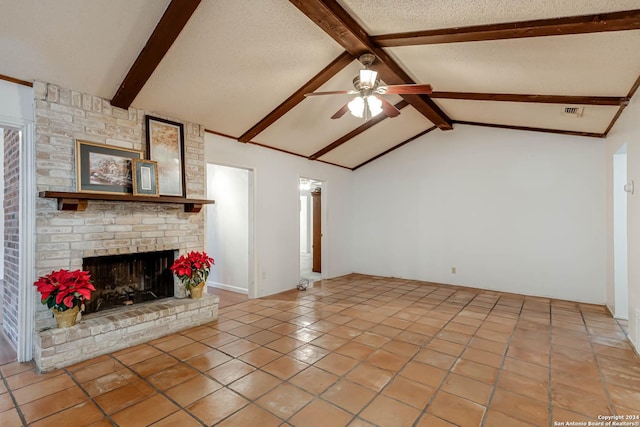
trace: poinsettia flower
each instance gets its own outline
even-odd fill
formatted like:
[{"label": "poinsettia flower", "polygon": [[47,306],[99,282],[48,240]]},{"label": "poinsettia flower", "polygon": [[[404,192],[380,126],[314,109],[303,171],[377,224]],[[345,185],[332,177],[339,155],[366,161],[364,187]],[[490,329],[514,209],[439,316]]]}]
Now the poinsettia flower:
[{"label": "poinsettia flower", "polygon": [[63,299],[63,304],[69,308],[72,308],[74,304],[74,299],[75,299],[74,295],[70,295]]},{"label": "poinsettia flower", "polygon": [[91,291],[95,291],[95,287],[90,283],[90,272],[78,270],[72,271],[64,270],[54,271],[46,275],[41,277],[34,283],[41,295],[41,302],[51,308],[55,308],[61,311],[77,306],[81,306],[84,300],[90,299]]},{"label": "poinsettia flower", "polygon": [[68,294],[69,293],[61,291],[56,294],[56,299],[55,297],[56,304],[60,304]]},{"label": "poinsettia flower", "polygon": [[210,266],[214,263],[213,258],[209,257],[205,252],[190,251],[187,255],[181,255],[169,269],[180,279],[183,284],[188,289],[192,286],[194,286],[201,282],[206,281],[209,273]]},{"label": "poinsettia flower", "polygon": [[76,292],[84,298],[84,299],[89,300],[90,300],[91,296],[91,291],[88,289],[78,289]]}]

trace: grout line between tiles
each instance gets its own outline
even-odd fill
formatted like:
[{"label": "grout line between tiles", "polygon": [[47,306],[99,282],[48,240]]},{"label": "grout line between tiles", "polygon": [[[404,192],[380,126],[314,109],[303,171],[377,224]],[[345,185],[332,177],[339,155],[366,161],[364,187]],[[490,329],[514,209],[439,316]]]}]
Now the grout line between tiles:
[{"label": "grout line between tiles", "polygon": [[606,377],[604,376],[600,367],[600,363],[593,343],[592,334],[590,329],[586,321],[581,305],[579,303],[579,311],[581,316],[589,338],[589,342],[597,370],[609,405],[609,409],[610,409],[613,415],[617,415],[615,407],[610,396],[609,390],[607,384]]},{"label": "grout line between tiles", "polygon": [[[515,339],[520,338],[530,330],[533,331],[545,315],[549,323],[547,342],[549,346],[548,361],[548,379],[549,383],[547,392],[549,408],[549,423],[553,420],[551,359],[553,346],[553,322],[554,310],[553,299],[531,299],[526,296],[517,295],[517,300],[503,293],[479,290],[472,290],[456,287],[449,288],[441,287],[434,287],[425,292],[416,292],[422,284],[413,284],[409,281],[400,283],[391,281],[363,280],[359,279],[353,283],[341,283],[334,289],[330,289],[319,287],[303,296],[298,293],[294,294],[286,294],[282,300],[258,300],[254,303],[245,301],[230,305],[219,316],[217,321],[208,323],[202,326],[232,335],[235,341],[245,339],[254,334],[240,337],[228,331],[238,327],[260,325],[255,333],[266,331],[280,324],[290,324],[299,329],[305,326],[295,322],[297,318],[299,322],[307,318],[314,321],[305,327],[321,333],[316,339],[327,336],[342,338],[346,340],[341,346],[356,342],[356,337],[345,335],[333,335],[331,330],[327,328],[332,324],[349,327],[348,323],[358,319],[373,318],[378,320],[366,320],[374,325],[367,329],[358,328],[359,336],[367,332],[380,335],[390,340],[415,345],[418,349],[412,356],[405,360],[399,369],[388,371],[377,366],[390,374],[389,380],[377,391],[373,390],[374,394],[359,410],[353,413],[338,406],[324,398],[324,394],[332,387],[345,380],[353,371],[367,362],[376,351],[389,351],[383,349],[384,344],[375,346],[359,343],[373,349],[370,353],[358,358],[356,353],[349,355],[335,352],[341,347],[331,350],[312,344],[313,340],[304,342],[299,348],[307,345],[320,348],[329,353],[311,363],[296,358],[292,354],[296,348],[284,353],[285,349],[275,350],[278,355],[276,359],[259,367],[249,364],[253,370],[237,378],[227,384],[222,384],[205,371],[192,367],[188,361],[199,355],[190,356],[184,361],[153,344],[145,343],[151,347],[156,348],[161,354],[168,355],[179,363],[192,369],[199,375],[206,377],[220,385],[220,389],[226,389],[243,397],[248,403],[215,423],[220,423],[239,413],[251,405],[256,405],[270,414],[282,423],[282,418],[255,402],[281,385],[286,384],[311,395],[310,401],[288,416],[286,420],[290,420],[314,402],[321,401],[331,405],[349,415],[351,423],[357,420],[365,420],[361,416],[372,404],[378,397],[382,395],[399,376],[408,363],[416,362],[416,357],[436,339],[452,343],[462,348],[456,356],[443,352],[454,359],[453,363],[442,378],[437,387],[433,387],[433,392],[427,402],[421,410],[417,407],[418,414],[412,425],[417,426],[425,417],[429,408],[437,394],[443,392],[444,385],[452,374],[452,370],[470,348],[486,351],[496,354],[492,350],[500,348],[496,346],[490,351],[477,346],[472,346],[472,342],[477,338],[494,342],[492,338],[484,338],[477,335],[481,329],[489,321],[489,328],[483,328],[487,332],[493,331],[497,334],[507,334],[492,326],[500,325],[502,319],[514,320],[508,339],[504,344],[504,350],[501,355],[499,366],[495,366],[496,361],[493,357],[477,362],[471,358],[467,360],[496,369],[496,377],[491,387],[480,423],[482,427],[487,421],[487,414],[493,402],[504,368],[509,350]],[[279,377],[277,385],[269,389],[254,399],[249,398],[231,388],[231,385],[254,372],[260,372],[271,376],[275,376],[264,369],[267,365],[281,359],[286,356],[308,365],[301,370],[296,372],[285,380]],[[326,389],[317,393],[312,391],[308,392],[292,383],[292,379],[312,367],[328,372],[315,364],[330,354],[335,354],[350,358],[358,362],[342,375],[331,373],[337,377]],[[428,317],[430,313],[437,315],[432,319],[437,319],[443,322],[433,334],[422,331],[413,333],[426,337],[420,344],[416,344],[418,336],[405,335],[401,340],[398,336],[405,332],[414,332],[407,329],[413,325],[417,325],[416,320],[410,320],[397,316],[410,307],[415,307],[427,313],[415,312],[419,319]],[[578,309],[570,312],[576,315],[576,320],[586,327],[592,352],[596,360],[596,366],[605,390],[610,408],[614,409],[603,372],[600,368],[595,351],[594,336],[588,326],[590,321],[600,321],[600,324],[595,324],[595,336],[599,331],[606,332],[605,321],[595,317],[588,317],[589,313],[584,311],[582,306],[578,304]],[[156,393],[161,395],[177,406],[179,411],[183,411],[204,425],[204,423],[184,407],[178,404],[166,394],[175,387],[183,383],[176,384],[166,390],[162,391],[127,365],[123,365],[153,389]],[[193,328],[186,331],[181,331],[175,334],[186,337],[196,343],[203,344],[209,348],[231,357],[226,363],[232,360],[241,361],[242,354],[236,357],[228,354],[218,348],[186,335],[189,331],[193,332]],[[375,326],[381,325],[391,327],[401,331],[391,337],[370,330]],[[293,338],[289,335],[274,331],[280,337],[262,344],[255,343],[261,348],[268,349],[267,344],[283,337]],[[265,319],[276,320],[280,323],[264,328],[259,322]],[[229,321],[239,324],[228,329],[217,329],[217,325]],[[255,313],[278,306],[279,312],[268,315]],[[86,390],[78,383],[72,373],[65,369],[66,374],[87,394]],[[360,317],[359,314],[341,314],[350,309],[359,310],[365,318]],[[542,300],[548,301],[548,312],[540,311]],[[413,405],[391,396],[384,395],[390,399],[415,408]],[[459,341],[456,334],[463,334],[467,338],[464,345]],[[113,422],[112,418],[106,414],[90,395],[90,397],[109,421]],[[405,320],[411,324],[393,323],[391,319]],[[349,316],[348,322],[339,317],[330,320],[335,315]],[[367,298],[357,301],[351,301],[350,298],[361,299],[357,296],[366,294]],[[0,375],[9,393],[11,393],[6,378]],[[9,394],[12,398],[17,411],[20,411],[13,394]],[[438,366],[432,365],[426,362],[419,362],[438,369],[443,369]],[[443,337],[438,337],[445,331],[453,334]],[[210,395],[211,393],[187,405],[187,407]],[[407,353],[401,354],[391,352],[395,355],[405,358]],[[257,315],[253,317],[247,317],[241,321],[235,320],[249,315]],[[470,327],[474,327],[472,332],[462,332]],[[214,334],[201,339],[206,340],[218,334]],[[457,397],[477,403],[454,393]],[[313,324],[318,324],[319,329],[312,329]],[[120,363],[111,353],[110,358]],[[460,328],[452,328],[455,322]],[[173,412],[162,419],[177,413]],[[518,312],[511,312],[512,307]],[[279,320],[276,316],[282,313]],[[169,350],[177,350],[183,346]],[[483,380],[475,380],[486,384]],[[429,416],[437,416],[429,412]],[[577,318],[578,311],[581,321]],[[481,314],[483,319],[477,319]],[[464,312],[469,315],[461,316]],[[228,327],[235,325],[231,322]],[[445,330],[451,325],[452,329]],[[519,391],[512,392],[520,395]],[[226,317],[227,313],[233,317]],[[238,333],[245,333],[246,329]],[[388,333],[381,329],[381,333]],[[393,304],[400,303],[399,307]],[[20,412],[23,423],[24,418]],[[372,313],[368,316],[367,311]],[[184,351],[182,355],[188,354]]]},{"label": "grout line between tiles", "polygon": [[[113,425],[117,425],[110,415],[106,413],[100,405],[95,400],[84,388],[76,379],[74,375],[66,367],[61,370],[73,381],[73,382],[88,398],[88,400],[94,404],[99,410]],[[57,412],[61,412],[70,408],[66,408]],[[47,416],[53,415],[52,413]],[[25,425],[29,425],[26,422]]]},{"label": "grout line between tiles", "polygon": [[15,409],[18,414],[23,425],[27,426],[26,418],[25,417],[13,394],[13,392],[9,386],[7,379],[2,373],[0,373],[0,377],[13,403]]},{"label": "grout line between tiles", "polygon": [[[526,303],[526,300],[523,300],[520,306],[518,313],[518,319],[514,325],[511,331],[509,338],[506,343],[506,347],[502,356],[502,360],[499,368],[493,385],[488,399],[486,404],[485,411],[481,419],[480,425],[483,427],[486,421],[487,414],[490,408],[495,392],[498,387],[498,383],[503,370],[504,364],[506,360],[509,348],[511,344],[512,339],[518,324],[521,318],[523,309]],[[495,304],[491,311],[493,311],[499,300]]]}]

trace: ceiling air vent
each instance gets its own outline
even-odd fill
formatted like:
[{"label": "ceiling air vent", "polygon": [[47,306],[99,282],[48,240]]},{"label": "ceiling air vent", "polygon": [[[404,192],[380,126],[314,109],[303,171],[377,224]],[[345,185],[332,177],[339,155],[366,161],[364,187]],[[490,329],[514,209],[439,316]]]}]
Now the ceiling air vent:
[{"label": "ceiling air vent", "polygon": [[583,107],[567,106],[569,107],[564,107],[564,108],[563,112],[565,116],[576,117],[582,117],[584,111],[584,107]]}]

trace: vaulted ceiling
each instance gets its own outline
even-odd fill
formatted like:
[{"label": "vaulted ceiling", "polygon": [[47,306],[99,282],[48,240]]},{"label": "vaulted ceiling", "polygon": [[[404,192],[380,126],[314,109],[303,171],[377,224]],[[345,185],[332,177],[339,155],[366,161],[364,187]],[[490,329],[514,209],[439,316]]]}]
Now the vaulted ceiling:
[{"label": "vaulted ceiling", "polygon": [[[455,132],[456,123],[605,138],[640,84],[640,12],[637,0],[392,0],[54,0],[0,0],[0,74],[6,79],[41,80],[111,99],[113,105],[125,108],[132,106],[204,125],[210,132],[315,160],[354,170],[429,132]],[[305,92],[353,89],[352,80],[363,66],[356,60],[365,51],[377,55],[373,66],[385,84],[429,83],[434,87],[431,95],[384,95],[402,114],[392,119],[382,114],[366,122],[348,114],[334,121],[330,117],[354,96],[349,94],[305,98]]]}]

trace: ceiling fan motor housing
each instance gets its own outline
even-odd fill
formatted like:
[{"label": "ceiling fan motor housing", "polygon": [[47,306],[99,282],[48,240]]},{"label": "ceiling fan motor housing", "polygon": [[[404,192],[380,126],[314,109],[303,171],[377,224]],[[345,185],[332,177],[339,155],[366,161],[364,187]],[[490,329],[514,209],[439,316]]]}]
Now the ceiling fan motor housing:
[{"label": "ceiling fan motor housing", "polygon": [[359,58],[359,61],[367,68],[373,63],[375,59],[375,55],[374,55],[370,53],[364,53],[366,54],[362,54]]}]

